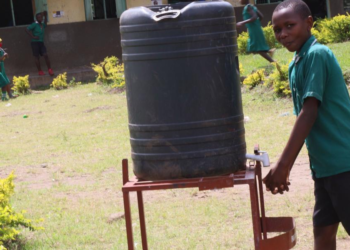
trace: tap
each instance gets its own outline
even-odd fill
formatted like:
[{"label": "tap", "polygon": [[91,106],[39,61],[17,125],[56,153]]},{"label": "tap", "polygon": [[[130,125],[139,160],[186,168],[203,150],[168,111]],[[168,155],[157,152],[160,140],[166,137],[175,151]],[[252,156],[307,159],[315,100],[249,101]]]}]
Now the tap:
[{"label": "tap", "polygon": [[270,165],[269,157],[267,153],[267,152],[262,151],[258,151],[258,153],[262,153],[257,155],[253,154],[246,154],[246,159],[252,159],[250,160],[260,161],[262,163],[263,167],[269,167]]}]

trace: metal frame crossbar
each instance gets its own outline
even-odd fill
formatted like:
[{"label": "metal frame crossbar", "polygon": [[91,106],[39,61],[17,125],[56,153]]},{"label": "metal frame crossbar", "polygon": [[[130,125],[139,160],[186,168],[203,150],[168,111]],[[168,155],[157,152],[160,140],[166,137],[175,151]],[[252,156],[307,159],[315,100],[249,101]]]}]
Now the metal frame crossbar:
[{"label": "metal frame crossbar", "polygon": [[[254,245],[256,250],[269,250],[274,249],[285,250],[293,248],[296,243],[295,225],[293,217],[265,217],[265,211],[262,182],[261,165],[258,160],[255,165],[249,167],[245,170],[232,174],[221,176],[170,180],[152,181],[145,181],[139,180],[135,177],[129,181],[128,168],[128,162],[125,158],[122,162],[123,172],[123,187],[122,187],[124,203],[126,228],[128,245],[128,250],[134,250],[134,246],[132,226],[130,199],[129,192],[137,192],[137,196],[142,243],[143,250],[148,250],[146,226],[142,192],[167,189],[190,188],[199,188],[199,190],[218,189],[232,187],[235,185],[240,185],[245,184],[249,185],[252,219],[254,238]],[[268,238],[267,233],[280,233],[274,237]]]}]

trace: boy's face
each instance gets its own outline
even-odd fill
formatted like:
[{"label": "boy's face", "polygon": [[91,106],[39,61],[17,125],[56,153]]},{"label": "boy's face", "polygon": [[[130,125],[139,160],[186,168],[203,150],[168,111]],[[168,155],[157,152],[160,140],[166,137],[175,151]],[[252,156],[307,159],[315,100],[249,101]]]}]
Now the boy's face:
[{"label": "boy's face", "polygon": [[42,22],[43,18],[41,14],[38,14],[36,17],[37,20],[40,24]]},{"label": "boy's face", "polygon": [[311,29],[313,24],[313,20],[311,16],[307,17],[308,18],[303,18],[291,8],[284,8],[273,13],[272,20],[272,24],[276,39],[285,47],[291,52],[299,52],[305,42],[307,41],[311,34]]}]

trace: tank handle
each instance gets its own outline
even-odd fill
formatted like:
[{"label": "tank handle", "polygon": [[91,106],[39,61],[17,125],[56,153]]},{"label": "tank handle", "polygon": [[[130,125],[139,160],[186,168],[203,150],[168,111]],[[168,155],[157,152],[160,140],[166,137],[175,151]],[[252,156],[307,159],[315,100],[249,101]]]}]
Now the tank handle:
[{"label": "tank handle", "polygon": [[169,10],[167,11],[162,11],[164,12],[156,13],[157,14],[153,15],[153,19],[158,22],[159,21],[160,21],[164,19],[174,19],[178,17],[181,13],[181,10]]}]

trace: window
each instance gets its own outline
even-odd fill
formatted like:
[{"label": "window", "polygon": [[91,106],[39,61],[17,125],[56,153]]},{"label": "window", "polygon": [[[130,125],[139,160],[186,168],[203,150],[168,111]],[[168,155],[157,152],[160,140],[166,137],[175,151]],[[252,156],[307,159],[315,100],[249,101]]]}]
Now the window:
[{"label": "window", "polygon": [[32,23],[34,19],[33,11],[32,0],[1,0],[0,17],[0,27],[9,27],[14,26],[27,25]]},{"label": "window", "polygon": [[85,0],[85,4],[86,18],[88,20],[96,20],[101,19],[116,18],[117,16],[117,11],[116,0]]},{"label": "window", "polygon": [[284,1],[282,0],[255,0],[255,4],[265,4],[276,3]]}]

